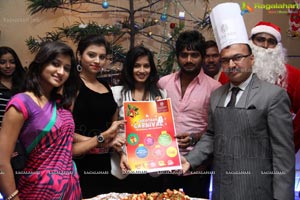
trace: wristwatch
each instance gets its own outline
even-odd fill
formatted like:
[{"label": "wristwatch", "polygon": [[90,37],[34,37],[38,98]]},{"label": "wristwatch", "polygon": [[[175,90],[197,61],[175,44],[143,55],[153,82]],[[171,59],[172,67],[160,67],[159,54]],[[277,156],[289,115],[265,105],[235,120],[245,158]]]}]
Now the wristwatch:
[{"label": "wristwatch", "polygon": [[192,134],[189,136],[190,140],[190,146],[194,146],[197,142],[196,138],[192,135],[194,134]]},{"label": "wristwatch", "polygon": [[100,144],[104,143],[104,139],[105,140],[103,136],[100,134],[96,136],[97,138],[98,143],[102,143]]}]

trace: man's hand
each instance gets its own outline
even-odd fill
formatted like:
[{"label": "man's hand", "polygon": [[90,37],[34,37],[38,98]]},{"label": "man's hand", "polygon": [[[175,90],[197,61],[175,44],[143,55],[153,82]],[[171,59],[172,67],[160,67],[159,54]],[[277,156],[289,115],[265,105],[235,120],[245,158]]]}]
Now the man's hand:
[{"label": "man's hand", "polygon": [[190,146],[190,140],[191,142],[190,135],[189,133],[178,133],[180,134],[176,134],[176,136],[179,148],[184,149],[185,149]]},{"label": "man's hand", "polygon": [[182,157],[181,155],[181,161],[183,174],[187,172],[190,168],[190,164],[183,155]]}]

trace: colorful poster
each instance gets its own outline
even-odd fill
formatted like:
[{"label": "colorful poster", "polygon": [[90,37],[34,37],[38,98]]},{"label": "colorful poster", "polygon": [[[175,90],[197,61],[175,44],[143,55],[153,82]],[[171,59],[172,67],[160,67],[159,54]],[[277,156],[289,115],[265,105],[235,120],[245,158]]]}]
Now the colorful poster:
[{"label": "colorful poster", "polygon": [[127,122],[125,128],[127,142],[126,143],[128,159],[128,163],[131,168],[132,173],[143,173],[181,169],[180,155],[177,142],[175,138],[175,131],[173,119],[172,108],[170,99],[162,99],[164,100],[152,101],[138,101],[124,102],[124,115]]}]

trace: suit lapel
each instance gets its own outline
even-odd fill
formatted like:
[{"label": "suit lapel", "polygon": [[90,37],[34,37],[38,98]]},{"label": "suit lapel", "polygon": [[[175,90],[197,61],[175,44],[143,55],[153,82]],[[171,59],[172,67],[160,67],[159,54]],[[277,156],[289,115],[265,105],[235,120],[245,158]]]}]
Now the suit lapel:
[{"label": "suit lapel", "polygon": [[214,100],[210,103],[212,103],[212,107],[215,108],[216,106],[223,107],[224,107],[224,103],[227,95],[227,91],[229,90],[230,84],[229,83],[225,84],[225,85],[221,87],[219,91],[218,90],[216,95],[215,93],[215,97],[218,97],[216,98],[211,99]]},{"label": "suit lapel", "polygon": [[236,106],[237,107],[241,108],[245,108],[247,107],[249,103],[252,99],[257,93],[258,92],[260,87],[259,82],[260,81],[254,73],[250,82],[243,93],[243,94],[239,100]]}]

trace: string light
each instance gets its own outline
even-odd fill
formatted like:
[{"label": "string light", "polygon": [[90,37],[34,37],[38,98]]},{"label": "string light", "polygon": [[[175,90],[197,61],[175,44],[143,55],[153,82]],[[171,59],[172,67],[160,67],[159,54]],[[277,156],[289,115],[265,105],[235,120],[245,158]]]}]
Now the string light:
[{"label": "string light", "polygon": [[184,22],[185,16],[185,12],[184,11],[180,11],[179,14],[179,25],[180,23],[183,27],[185,24],[185,20]]}]

